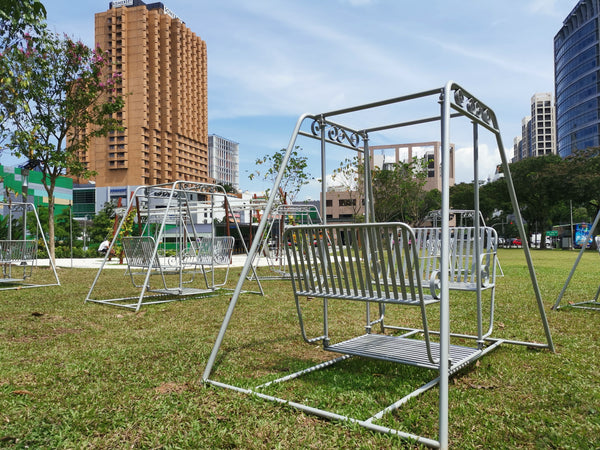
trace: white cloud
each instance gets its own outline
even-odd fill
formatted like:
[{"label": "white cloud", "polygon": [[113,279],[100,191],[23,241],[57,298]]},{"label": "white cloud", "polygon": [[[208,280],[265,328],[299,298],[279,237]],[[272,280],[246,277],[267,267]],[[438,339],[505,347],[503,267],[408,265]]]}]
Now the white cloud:
[{"label": "white cloud", "polygon": [[[469,147],[460,147],[456,150],[455,159],[455,179],[456,183],[470,183],[474,179],[473,175],[474,171],[473,162],[473,146]],[[493,148],[486,144],[483,144],[479,146],[479,176],[480,180],[485,180],[494,175],[496,168],[501,162],[501,158],[497,147]]]},{"label": "white cloud", "polygon": [[[530,0],[528,7],[529,12],[536,14],[542,14],[553,17],[561,18],[561,19],[565,17],[564,12],[561,8],[558,7],[558,0]],[[576,2],[572,2],[572,7],[575,7]]]},{"label": "white cloud", "polygon": [[348,4],[355,7],[359,7],[369,5],[376,3],[376,0],[339,0],[340,3],[344,4]]}]

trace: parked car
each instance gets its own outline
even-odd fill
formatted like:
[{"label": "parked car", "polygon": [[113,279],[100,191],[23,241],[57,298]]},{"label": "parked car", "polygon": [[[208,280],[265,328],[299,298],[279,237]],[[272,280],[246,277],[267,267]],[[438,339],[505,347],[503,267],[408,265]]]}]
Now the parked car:
[{"label": "parked car", "polygon": [[522,242],[520,238],[512,238],[510,242],[510,247],[520,247],[522,246]]}]

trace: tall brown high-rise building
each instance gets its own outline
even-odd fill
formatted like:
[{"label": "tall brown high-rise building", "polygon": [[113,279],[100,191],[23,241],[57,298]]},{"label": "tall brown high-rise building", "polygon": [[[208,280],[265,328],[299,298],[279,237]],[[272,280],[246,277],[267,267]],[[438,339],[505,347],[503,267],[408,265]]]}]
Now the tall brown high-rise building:
[{"label": "tall brown high-rise building", "polygon": [[210,181],[208,167],[207,88],[207,54],[205,42],[192,31],[162,3],[145,4],[142,0],[115,0],[109,4],[109,10],[95,15],[95,42],[112,56],[113,71],[122,73],[121,93],[126,96],[124,110],[116,117],[122,120],[125,131],[93,140],[87,153],[81,156],[91,170],[97,171],[96,186],[130,186],[161,183],[182,180],[205,182]]}]

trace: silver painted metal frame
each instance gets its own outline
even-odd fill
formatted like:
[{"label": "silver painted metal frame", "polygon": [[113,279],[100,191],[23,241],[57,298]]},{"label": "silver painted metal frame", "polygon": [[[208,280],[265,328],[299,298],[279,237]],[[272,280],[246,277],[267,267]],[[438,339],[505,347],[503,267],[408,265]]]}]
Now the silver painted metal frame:
[{"label": "silver painted metal frame", "polygon": [[[201,250],[206,247],[198,230],[196,219],[202,214],[207,214],[211,221],[210,230],[210,250],[219,247],[224,250],[220,237],[215,236],[215,228],[212,223],[216,209],[224,209],[233,223],[239,240],[247,256],[248,251],[238,222],[229,205],[227,194],[222,186],[208,183],[178,181],[171,183],[137,187],[124,212],[108,249],[84,302],[92,302],[122,307],[138,311],[144,305],[169,302],[192,297],[211,295],[226,285],[231,259],[220,254],[204,255]],[[140,289],[139,294],[108,298],[99,298],[97,286],[113,249],[119,243],[120,235],[129,214],[136,212],[138,222],[143,222],[141,238],[123,237],[127,268],[134,287]],[[175,256],[160,256],[164,240],[168,233],[169,225],[177,227]],[[226,266],[225,281],[216,282],[215,266]],[[160,277],[159,288],[151,288],[151,278],[154,274]],[[263,295],[262,285],[255,272],[254,280],[259,289],[253,293]],[[197,274],[203,275],[204,286],[193,285]],[[142,282],[135,281],[133,276],[141,276]],[[232,243],[227,241],[228,251],[232,250]]]},{"label": "silver painted metal frame", "polygon": [[[450,332],[449,323],[449,287],[448,276],[450,251],[448,247],[449,237],[449,179],[450,125],[451,119],[461,117],[470,120],[473,126],[474,197],[475,211],[479,215],[478,133],[480,128],[487,130],[495,137],[499,151],[518,230],[522,240],[526,243],[526,236],[520,211],[495,114],[491,109],[460,86],[450,81],[444,87],[321,114],[304,114],[298,119],[283,159],[263,216],[256,235],[264,234],[283,173],[299,135],[321,140],[321,174],[323,199],[327,188],[325,150],[327,144],[352,149],[363,154],[366,180],[370,180],[369,135],[381,131],[434,122],[440,122],[442,149],[442,203],[441,238],[443,243],[440,254],[441,281],[440,298],[439,360],[438,377],[369,419],[364,421],[265,394],[259,391],[264,385],[251,389],[241,388],[211,379],[215,362],[241,292],[243,283],[251,268],[251,260],[258,250],[258,239],[254,242],[249,251],[249,259],[243,268],[202,377],[205,383],[249,394],[297,408],[305,412],[333,420],[358,424],[370,430],[393,434],[434,448],[448,448],[448,397]],[[437,440],[378,425],[372,422],[389,410],[397,408],[411,398],[439,384],[439,432]],[[354,129],[332,121],[348,114],[368,111],[391,105],[404,104],[413,100],[430,98],[441,106],[439,114],[405,122],[383,124],[379,126],[362,129]],[[537,306],[546,339],[545,344],[487,338],[491,344],[482,353],[486,353],[502,343],[530,345],[555,351],[528,245],[522,245],[524,251]],[[374,216],[370,183],[365,183],[365,222],[370,223]],[[272,382],[277,383],[329,366],[350,356],[344,355],[339,358],[307,369]],[[310,132],[302,130],[303,123],[311,121]],[[326,204],[322,201],[321,218],[326,218]],[[479,221],[475,221],[476,235],[479,235]]]},{"label": "silver painted metal frame", "polygon": [[[586,245],[583,245],[580,251],[557,299],[552,308],[556,310],[561,308],[560,303],[582,257],[586,249]],[[571,303],[568,306],[575,308],[600,311],[600,284],[594,296],[591,300]],[[582,242],[587,242],[593,235],[600,221],[600,212],[599,210],[588,234]],[[596,236],[595,243],[599,253],[600,253],[600,236]]]},{"label": "silver painted metal frame", "polygon": [[[27,202],[0,202],[0,215],[6,216],[8,220],[8,239],[0,240],[0,290],[7,290],[61,285],[59,279],[54,260],[49,257],[49,264],[54,276],[54,282],[46,283],[34,282],[33,273],[33,268],[38,266],[38,241],[42,242],[44,249],[48,252],[48,244],[34,204]],[[36,232],[32,239],[27,239],[27,215],[31,211],[34,215],[36,226]],[[13,236],[13,218],[22,217],[21,227],[21,237]]]}]

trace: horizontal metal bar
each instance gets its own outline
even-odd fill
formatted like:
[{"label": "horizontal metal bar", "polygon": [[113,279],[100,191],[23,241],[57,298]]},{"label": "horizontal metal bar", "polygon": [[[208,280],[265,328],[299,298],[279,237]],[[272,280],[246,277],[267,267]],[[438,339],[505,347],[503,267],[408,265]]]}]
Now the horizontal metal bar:
[{"label": "horizontal metal bar", "polygon": [[[493,342],[500,341],[507,344],[527,346],[537,348],[549,348],[548,344],[543,344],[535,342],[520,341],[501,338],[488,337],[483,339],[486,341]],[[421,329],[415,329],[404,327],[389,325],[385,325],[385,328],[394,330],[403,331],[411,331],[414,333],[421,333],[424,331]],[[455,333],[450,333],[450,337],[478,340],[479,338],[474,335]],[[431,331],[430,329],[429,333],[435,335],[439,335],[439,331]]]},{"label": "horizontal metal bar", "polygon": [[[303,291],[297,292],[297,296],[307,297],[324,298],[338,300],[345,300],[363,302],[379,302],[389,304],[420,305],[420,301],[407,298],[407,299],[388,297],[379,297],[353,294],[345,292],[334,293],[328,292],[324,289],[321,291]],[[439,299],[434,299],[429,296],[425,296],[425,304],[438,303]]]},{"label": "horizontal metal bar", "polygon": [[363,105],[327,112],[322,114],[323,117],[327,117],[346,114],[363,110],[380,107],[415,99],[435,95],[440,95],[442,92],[442,88],[439,88],[430,90],[408,95],[398,97],[391,99],[369,103]]},{"label": "horizontal metal bar", "polygon": [[[368,133],[398,128],[432,122],[439,121],[441,120],[441,116],[430,117],[411,121],[393,124],[377,127],[369,128],[361,131]],[[451,114],[451,118],[461,117],[464,114],[456,113],[455,114]]]},{"label": "horizontal metal bar", "polygon": [[306,374],[329,367],[333,365],[338,362],[348,359],[352,357],[351,355],[344,355],[333,359],[316,365],[308,368],[280,378],[258,386],[257,385],[255,389],[265,388],[271,385],[283,382],[294,379]]},{"label": "horizontal metal bar", "polygon": [[0,288],[0,291],[6,290],[23,289],[32,288],[43,287],[56,286],[60,286],[60,284],[59,283],[47,284],[19,284],[17,283],[24,281],[21,279],[14,279],[18,281],[10,282],[5,282],[8,283],[12,283],[15,285],[13,286]]}]

